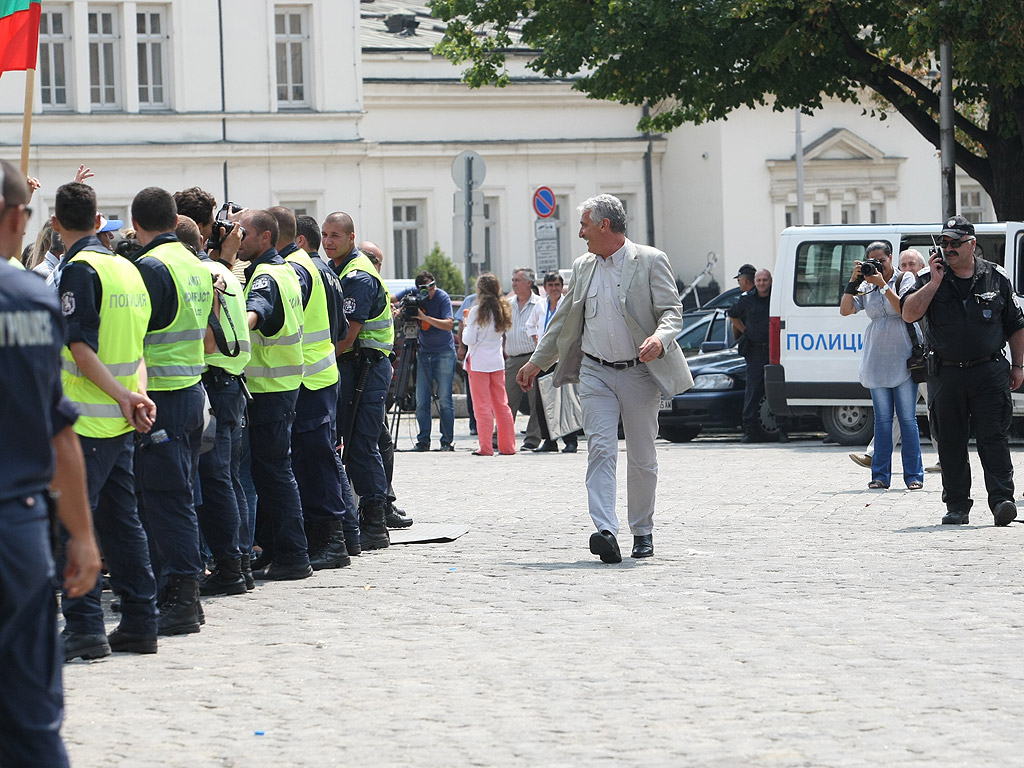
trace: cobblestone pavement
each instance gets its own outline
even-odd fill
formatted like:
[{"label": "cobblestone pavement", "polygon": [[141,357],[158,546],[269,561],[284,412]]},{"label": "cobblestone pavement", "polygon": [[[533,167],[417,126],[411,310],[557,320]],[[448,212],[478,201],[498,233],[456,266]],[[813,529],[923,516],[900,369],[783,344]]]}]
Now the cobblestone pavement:
[{"label": "cobblestone pavement", "polygon": [[418,522],[465,522],[472,530],[454,543],[398,546],[356,558],[353,566],[297,583],[268,584],[245,596],[204,599],[207,621],[200,635],[161,639],[157,656],[116,655],[98,662],[65,664],[67,717],[63,731],[75,766],[785,766],[1023,765],[1018,713],[1024,709],[1024,662],[1020,660],[1022,609],[1020,566],[1024,524],[996,529],[982,500],[966,528],[941,527],[940,479],[928,474],[924,491],[867,491],[869,472],[848,460],[847,449],[804,438],[787,445],[740,445],[734,436],[659,446],[660,475],[654,559],[602,566],[586,549],[591,528],[584,489],[586,452],[480,458],[461,420],[455,453],[399,454],[396,482],[403,504]]}]

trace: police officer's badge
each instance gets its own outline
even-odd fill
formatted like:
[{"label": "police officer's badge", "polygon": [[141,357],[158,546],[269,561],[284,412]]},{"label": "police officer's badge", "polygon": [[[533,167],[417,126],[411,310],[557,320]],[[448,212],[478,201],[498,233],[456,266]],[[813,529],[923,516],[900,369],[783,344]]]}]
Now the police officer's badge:
[{"label": "police officer's badge", "polygon": [[957,222],[955,218],[952,218],[948,220],[946,224],[946,228],[952,228],[956,226]]},{"label": "police officer's badge", "polygon": [[268,288],[270,284],[270,280],[269,276],[262,275],[257,277],[254,281],[252,286],[252,290],[260,290]]},{"label": "police officer's badge", "polygon": [[75,298],[73,292],[66,292],[61,295],[61,308],[63,316],[69,316],[74,313],[76,306]]},{"label": "police officer's badge", "polygon": [[343,302],[343,310],[345,315],[352,314],[356,309],[356,302],[354,298],[345,298]]}]

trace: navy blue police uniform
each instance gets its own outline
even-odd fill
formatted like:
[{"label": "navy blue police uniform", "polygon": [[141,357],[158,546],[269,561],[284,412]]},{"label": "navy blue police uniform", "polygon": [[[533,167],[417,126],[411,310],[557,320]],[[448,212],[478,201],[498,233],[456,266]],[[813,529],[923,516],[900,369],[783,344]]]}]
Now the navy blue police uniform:
[{"label": "navy blue police uniform", "polygon": [[68,766],[68,759],[58,731],[63,717],[62,661],[57,632],[57,613],[50,531],[45,494],[55,468],[51,438],[76,421],[76,409],[63,395],[60,382],[60,351],[63,345],[63,330],[56,296],[37,275],[16,269],[0,258],[0,410],[0,671],[0,766]]},{"label": "navy blue police uniform", "polygon": [[[974,428],[977,450],[983,469],[990,510],[995,511],[996,504],[1014,499],[1013,468],[1009,452],[1008,435],[1012,419],[1012,404],[1009,386],[1009,364],[1003,355],[1003,348],[1012,334],[1024,328],[1024,315],[1017,303],[1011,283],[1002,268],[981,258],[975,258],[973,276],[960,279],[948,268],[925,314],[927,319],[926,338],[935,361],[928,375],[929,423],[936,439],[943,484],[943,501],[956,522],[966,522],[973,503],[968,448],[970,428]],[[901,302],[932,279],[929,270],[919,275],[913,289],[902,297]]]},{"label": "navy blue police uniform", "polygon": [[[256,540],[264,550],[263,565],[269,562],[286,569],[308,567],[309,561],[302,516],[301,500],[294,474],[291,450],[291,429],[296,417],[298,389],[274,392],[252,393],[252,399],[248,405],[248,427],[253,480],[257,494]],[[282,265],[287,264],[275,248],[270,248],[253,261],[244,271],[246,282],[251,283],[245,309],[256,313],[259,318],[253,330],[269,338],[280,332],[285,322],[283,299],[275,279],[261,279],[253,282],[253,273],[261,264]]]},{"label": "navy blue police uniform", "polygon": [[[292,433],[293,469],[299,490],[307,526],[310,530],[338,522],[347,533],[346,541],[358,532],[358,516],[349,480],[335,449],[337,442],[336,424],[339,382],[317,389],[310,389],[303,383],[300,387]],[[348,322],[344,313],[344,294],[338,278],[317,255],[309,254],[324,284],[332,345],[336,344],[348,332]],[[300,263],[289,262],[299,278],[303,308],[307,308],[313,293],[313,278]],[[285,258],[300,248],[292,242],[279,252]]]},{"label": "navy blue police uniform", "polygon": [[[356,384],[364,356],[368,365],[367,379],[352,421],[347,470],[355,491],[360,496],[360,505],[386,505],[388,501],[388,483],[378,445],[386,408],[386,397],[392,375],[391,358],[377,350],[350,350],[339,357],[339,370],[341,387],[338,409],[338,429],[343,434],[351,414]],[[366,271],[352,270],[341,279],[345,316],[349,322],[365,323],[368,319],[376,317],[383,311],[387,296],[380,281]],[[340,275],[347,263],[361,254],[354,248],[340,263],[330,265]]]},{"label": "navy blue police uniform", "polygon": [[[737,302],[729,310],[729,316],[743,322],[745,329],[738,343],[739,351],[746,361],[746,383],[742,419],[745,436],[749,439],[757,439],[760,435],[760,405],[765,396],[764,368],[769,363],[769,314],[770,296],[760,297],[755,289],[742,293]],[[787,422],[784,417],[776,416],[776,422],[782,435]]]},{"label": "navy blue police uniform", "polygon": [[[139,518],[133,466],[134,452],[134,432],[111,438],[80,436],[85,462],[89,498],[97,538],[110,573],[111,587],[121,598],[121,632],[154,637],[157,633],[156,586],[150,559],[148,540]],[[86,262],[70,260],[82,250],[112,255],[94,234],[75,242],[64,256],[58,290],[65,322],[65,345],[83,341],[96,352],[99,346],[100,308],[103,297],[103,288],[98,272]],[[78,598],[63,597],[61,604],[68,631],[89,635],[105,633],[102,608],[100,603],[102,582],[98,581],[94,589]]]}]

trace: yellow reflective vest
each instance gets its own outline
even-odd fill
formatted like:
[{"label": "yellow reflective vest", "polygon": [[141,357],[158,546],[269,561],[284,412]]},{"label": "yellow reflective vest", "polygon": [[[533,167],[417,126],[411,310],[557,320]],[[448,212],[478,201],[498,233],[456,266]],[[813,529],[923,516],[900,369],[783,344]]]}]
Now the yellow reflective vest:
[{"label": "yellow reflective vest", "polygon": [[[139,369],[143,356],[143,346],[151,312],[149,295],[139,271],[126,259],[109,254],[82,250],[69,261],[88,263],[99,276],[102,288],[98,309],[100,319],[97,356],[113,376],[130,391],[139,392]],[[73,428],[79,435],[96,438],[112,438],[133,430],[115,401],[80,371],[68,347],[62,349],[62,383],[66,396],[77,405],[80,415]]]},{"label": "yellow reflective vest", "polygon": [[304,310],[302,345],[305,368],[302,383],[308,390],[319,390],[332,385],[339,380],[334,343],[331,337],[330,321],[327,305],[326,288],[319,270],[305,251],[298,249],[285,257],[286,262],[297,263],[310,273],[312,280],[312,288],[310,298]]},{"label": "yellow reflective vest", "polygon": [[289,264],[264,264],[256,267],[246,288],[246,298],[261,279],[273,280],[277,285],[284,312],[284,322],[278,332],[269,337],[258,330],[251,331],[250,339],[252,343],[251,358],[245,369],[249,389],[253,394],[297,390],[301,384],[304,370],[302,343],[304,316],[301,299],[301,290],[297,275]]},{"label": "yellow reflective vest", "polygon": [[[379,283],[385,299],[383,311],[374,318],[369,318],[362,326],[358,335],[358,347],[366,349],[376,349],[381,351],[386,355],[391,352],[394,341],[394,324],[391,311],[390,295],[386,285],[367,256],[360,254],[345,264],[339,276],[340,280],[353,271],[362,271],[371,274]],[[356,345],[342,354],[352,354]]]},{"label": "yellow reflective vest", "polygon": [[222,263],[211,260],[200,262],[215,276],[222,276],[227,286],[224,294],[220,321],[229,349],[233,351],[236,337],[238,341],[239,353],[235,358],[225,355],[219,351],[206,354],[206,365],[220,368],[235,376],[241,375],[250,359],[251,348],[245,301],[241,284],[232,272]]}]

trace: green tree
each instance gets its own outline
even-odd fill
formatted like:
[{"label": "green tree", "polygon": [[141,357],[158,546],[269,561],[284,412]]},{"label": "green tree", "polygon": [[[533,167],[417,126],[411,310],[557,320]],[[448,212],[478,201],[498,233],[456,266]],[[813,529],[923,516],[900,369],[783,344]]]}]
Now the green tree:
[{"label": "green tree", "polygon": [[451,295],[459,296],[463,295],[465,286],[462,273],[444,253],[440,248],[439,243],[435,242],[431,251],[427,256],[424,262],[419,266],[418,271],[428,271],[433,274],[439,287]]},{"label": "green tree", "polygon": [[824,96],[860,103],[883,119],[895,110],[932,144],[939,147],[939,85],[933,64],[940,39],[952,39],[957,164],[988,191],[1000,219],[1024,219],[1024,55],[1024,17],[1020,0],[933,0],[924,3],[901,0],[486,0],[429,0],[433,13],[450,23],[438,51],[456,64],[469,63],[463,78],[472,86],[507,84],[506,56],[511,52],[531,53],[530,68],[549,77],[574,77],[574,87],[592,97],[636,105],[653,104],[651,115],[640,122],[641,129],[666,131],[685,122],[699,123],[725,118],[733,109],[769,104],[778,111],[797,107],[809,114],[821,107]]}]

